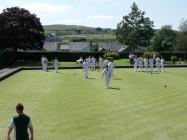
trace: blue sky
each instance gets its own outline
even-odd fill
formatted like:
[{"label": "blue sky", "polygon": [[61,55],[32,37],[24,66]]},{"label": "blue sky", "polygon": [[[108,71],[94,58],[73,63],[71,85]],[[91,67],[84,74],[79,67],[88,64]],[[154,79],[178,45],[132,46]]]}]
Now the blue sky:
[{"label": "blue sky", "polygon": [[8,7],[17,6],[25,8],[31,12],[36,14],[40,19],[43,25],[56,24],[84,25],[86,26],[110,28],[116,28],[117,23],[119,23],[124,15],[126,15],[130,12],[130,8],[133,2],[137,2],[139,9],[140,9],[146,12],[146,16],[150,18],[150,19],[154,21],[155,28],[159,28],[164,25],[172,25],[173,29],[178,30],[179,25],[182,18],[187,19],[187,0],[52,0],[0,0],[0,11]]}]

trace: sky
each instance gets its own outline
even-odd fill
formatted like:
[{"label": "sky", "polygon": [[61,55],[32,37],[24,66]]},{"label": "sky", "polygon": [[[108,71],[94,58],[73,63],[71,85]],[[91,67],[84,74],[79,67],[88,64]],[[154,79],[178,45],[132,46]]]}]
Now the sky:
[{"label": "sky", "polygon": [[116,29],[117,25],[122,19],[123,16],[128,14],[131,10],[130,8],[134,1],[138,5],[139,9],[146,12],[145,16],[150,18],[154,23],[155,29],[159,29],[164,25],[172,25],[173,29],[178,30],[180,23],[182,19],[187,19],[187,0],[0,0],[0,13],[4,9],[15,6],[29,10],[32,14],[36,14],[40,19],[41,23],[44,25],[58,24],[77,25],[81,25],[95,27],[109,28]]}]

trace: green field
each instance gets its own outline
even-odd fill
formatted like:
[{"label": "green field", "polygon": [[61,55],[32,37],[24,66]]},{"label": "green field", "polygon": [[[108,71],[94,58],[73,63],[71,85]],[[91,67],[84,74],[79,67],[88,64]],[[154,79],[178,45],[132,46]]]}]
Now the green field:
[{"label": "green field", "polygon": [[74,35],[67,35],[59,36],[60,40],[64,41],[66,40],[70,40],[71,42],[71,40],[84,38],[85,39],[88,41],[102,41],[111,40],[115,41],[116,39],[116,37],[114,33],[102,33],[98,34],[88,34]]},{"label": "green field", "polygon": [[[7,130],[7,126],[12,116],[15,115],[15,106],[18,102],[22,102],[25,106],[25,112],[31,116],[34,126],[34,130],[35,140],[187,140],[187,68],[167,68],[164,73],[155,74],[151,74],[140,72],[135,72],[131,69],[116,69],[114,72],[115,77],[111,80],[110,89],[105,89],[103,80],[102,80],[100,72],[94,72],[90,73],[90,79],[84,80],[82,70],[63,70],[58,73],[54,73],[53,71],[45,72],[38,70],[22,71],[1,82],[0,83],[0,140],[5,140]],[[166,89],[164,86],[166,83]]]}]

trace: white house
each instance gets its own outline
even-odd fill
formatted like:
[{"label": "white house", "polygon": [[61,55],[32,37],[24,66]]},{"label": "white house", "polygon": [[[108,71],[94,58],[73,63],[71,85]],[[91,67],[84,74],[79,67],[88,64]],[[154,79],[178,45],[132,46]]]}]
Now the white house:
[{"label": "white house", "polygon": [[69,45],[69,51],[72,52],[90,52],[90,42],[70,42]]},{"label": "white house", "polygon": [[59,51],[59,47],[57,42],[51,42],[45,41],[43,47],[44,50],[49,51]]}]

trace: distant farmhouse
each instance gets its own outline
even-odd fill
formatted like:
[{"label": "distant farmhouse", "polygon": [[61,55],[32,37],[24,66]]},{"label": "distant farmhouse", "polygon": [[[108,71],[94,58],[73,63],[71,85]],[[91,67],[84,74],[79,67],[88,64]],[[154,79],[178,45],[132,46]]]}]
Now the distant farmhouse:
[{"label": "distant farmhouse", "polygon": [[53,33],[49,34],[47,37],[46,35],[46,39],[44,43],[43,49],[46,51],[60,51],[59,42],[59,41],[55,33]]},{"label": "distant farmhouse", "polygon": [[[46,38],[43,48],[46,51],[57,51],[74,52],[89,52],[93,51],[93,47],[94,47],[94,51],[105,52],[119,52],[130,51],[128,47],[128,46],[120,44],[120,43],[116,41],[98,42],[65,42],[59,42],[59,40],[57,36],[53,33],[51,34],[49,34]],[[144,47],[136,47],[136,50],[134,51],[144,51]],[[96,50],[95,48],[96,46]]]}]

